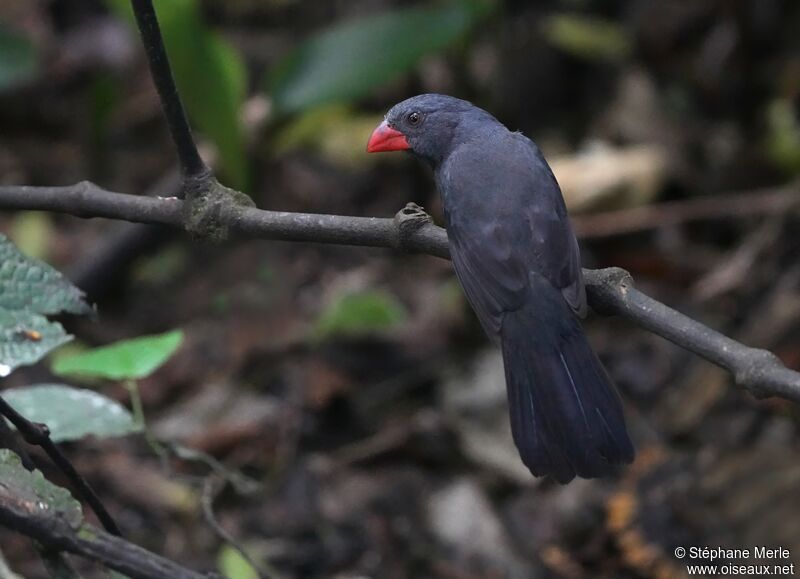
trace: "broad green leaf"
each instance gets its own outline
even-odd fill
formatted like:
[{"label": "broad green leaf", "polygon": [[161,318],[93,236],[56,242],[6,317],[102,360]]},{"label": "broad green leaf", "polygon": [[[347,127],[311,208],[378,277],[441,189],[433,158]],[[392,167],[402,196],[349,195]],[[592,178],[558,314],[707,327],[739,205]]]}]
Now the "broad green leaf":
[{"label": "broad green leaf", "polygon": [[479,2],[453,2],[444,5],[425,7],[402,8],[333,25],[304,42],[276,67],[268,82],[276,110],[282,113],[292,113],[317,105],[352,101],[368,94],[374,89],[411,70],[423,56],[442,50],[465,35],[477,18],[485,12],[486,4]]},{"label": "broad green leaf", "polygon": [[0,377],[5,377],[18,367],[35,363],[52,350],[72,339],[59,323],[50,321],[44,316],[27,311],[17,311],[0,308]]},{"label": "broad green leaf", "polygon": [[180,346],[183,340],[183,333],[179,329],[163,334],[136,338],[93,349],[70,356],[60,357],[54,361],[52,371],[60,376],[76,375],[88,377],[96,377],[114,380],[141,379],[150,375],[170,358]]},{"label": "broad green leaf", "polygon": [[542,32],[545,38],[556,47],[577,57],[592,60],[620,60],[629,54],[631,49],[631,42],[623,27],[614,22],[594,17],[570,14],[555,14],[546,18],[542,26]]},{"label": "broad green leaf", "polygon": [[31,43],[24,37],[4,26],[0,26],[0,91],[12,88],[31,79],[37,73],[37,55]]},{"label": "broad green leaf", "polygon": [[368,291],[343,295],[326,309],[318,321],[314,332],[317,338],[328,337],[334,335],[361,335],[387,329],[400,323],[406,319],[406,310],[394,297],[384,292]]},{"label": "broad green leaf", "polygon": [[239,551],[226,544],[220,550],[217,561],[219,571],[228,579],[258,579],[258,573],[248,561],[243,557]]},{"label": "broad green leaf", "polygon": [[52,440],[56,442],[77,440],[92,435],[101,438],[122,436],[141,431],[143,426],[136,422],[130,412],[117,402],[91,390],[80,389],[58,384],[43,384],[3,390],[2,396],[15,410],[31,421],[47,425]]},{"label": "broad green leaf", "polygon": [[83,293],[49,265],[24,255],[4,236],[0,234],[0,377],[6,376],[19,366],[35,363],[50,351],[71,339],[59,323],[48,321],[45,315],[63,312],[83,314],[92,312],[92,308],[84,301]]},{"label": "broad green leaf", "polygon": [[51,519],[57,516],[65,520],[74,528],[78,528],[83,520],[81,505],[71,495],[66,489],[54,485],[45,479],[39,470],[29,471],[24,468],[19,457],[10,450],[0,448],[0,502],[20,516]]},{"label": "broad green leaf", "polygon": [[[198,0],[160,0],[154,3],[175,79],[182,99],[192,122],[217,146],[222,172],[232,186],[238,189],[246,189],[248,176],[243,129],[240,117],[240,111],[246,95],[246,70],[242,59],[238,53],[207,26],[202,17]],[[133,25],[135,21],[128,0],[107,0],[108,4],[120,15]]]},{"label": "broad green leaf", "polygon": [[84,301],[84,294],[67,280],[61,273],[44,263],[24,255],[4,236],[0,233],[0,307],[9,310],[26,310],[44,315],[65,312],[77,314],[88,314],[94,310]]}]

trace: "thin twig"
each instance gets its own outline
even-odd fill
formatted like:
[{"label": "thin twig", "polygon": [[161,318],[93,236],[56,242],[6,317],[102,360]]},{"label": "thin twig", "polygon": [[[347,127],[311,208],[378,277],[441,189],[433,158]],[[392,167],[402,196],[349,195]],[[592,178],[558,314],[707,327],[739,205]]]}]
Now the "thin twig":
[{"label": "thin twig", "polygon": [[727,370],[732,374],[736,384],[748,390],[757,397],[779,396],[800,403],[800,373],[786,368],[777,356],[766,350],[748,347],[657,301],[633,287],[633,280],[628,272],[620,268],[608,268],[600,270],[584,270],[590,306],[601,313],[621,316],[656,334],[661,336]]},{"label": "thin twig", "polygon": [[775,244],[782,232],[784,220],[782,216],[774,216],[763,223],[754,231],[748,234],[739,245],[722,258],[716,266],[702,276],[691,288],[690,294],[695,301],[707,302],[737,288],[751,275],[758,263],[769,251]]},{"label": "thin twig", "polygon": [[[62,553],[49,549],[34,541],[33,544],[41,559],[43,564],[50,572],[51,576],[58,577],[62,577],[71,579],[79,576],[73,569]],[[2,418],[0,413],[0,447],[9,449],[19,457],[24,468],[29,471],[35,470],[35,465],[32,459],[24,447],[19,440],[18,433],[13,431],[7,422]]]},{"label": "thin twig", "polygon": [[[132,0],[133,9],[147,56],[150,71],[158,92],[162,106],[179,159],[182,171],[185,177],[191,179],[199,179],[210,177],[211,172],[200,156],[191,132],[190,126],[175,83],[154,8],[151,0]],[[203,66],[198,61],[197,66]]]},{"label": "thin twig", "polygon": [[32,538],[47,549],[72,553],[96,561],[133,579],[201,579],[220,576],[214,573],[202,574],[191,570],[125,540],[85,523],[74,527],[54,509],[40,509],[27,497],[13,496],[7,488],[0,488],[0,524]]},{"label": "thin twig", "polygon": [[29,444],[41,447],[51,460],[64,474],[78,493],[88,504],[106,530],[114,535],[121,536],[120,530],[90,485],[77,471],[71,463],[49,437],[49,431],[45,425],[33,423],[29,421],[21,415],[0,396],[0,415],[5,416],[17,429],[25,441]]},{"label": "thin twig", "polygon": [[32,459],[20,441],[17,435],[5,420],[0,419],[0,448],[5,448],[12,451],[19,457],[25,469],[32,472],[35,468],[35,465]]},{"label": "thin twig", "polygon": [[214,533],[238,552],[245,560],[258,574],[261,579],[277,579],[279,576],[278,571],[268,566],[262,569],[239,543],[234,536],[223,527],[217,519],[214,510],[214,502],[219,494],[225,488],[225,480],[215,475],[210,475],[204,480],[201,498],[201,502],[204,518],[208,526],[212,529]]},{"label": "thin twig", "polygon": [[[628,273],[616,268],[601,270],[583,270],[591,305],[602,312],[621,316],[732,372],[737,383],[759,397],[773,395],[800,402],[800,373],[788,369],[771,353],[745,346],[666,306],[635,289]],[[266,239],[393,248],[445,258],[450,257],[446,231],[434,225],[426,214],[412,205],[402,210],[393,218],[372,218],[268,211],[238,206],[223,206],[217,217],[232,233]],[[81,217],[103,217],[122,220],[184,227],[182,213],[184,202],[178,199],[149,198],[110,192],[87,181],[65,187],[0,186],[0,209],[34,209],[65,213]]]},{"label": "thin twig", "polygon": [[[74,261],[66,272],[68,278],[85,292],[89,301],[97,302],[120,280],[133,262],[142,256],[153,252],[172,237],[176,233],[173,229],[152,225],[136,223],[124,223],[110,231],[105,232],[100,240],[91,246]],[[176,196],[181,192],[183,185],[178,168],[170,171],[150,187],[145,194],[152,197],[160,196],[165,197]]]},{"label": "thin twig", "polygon": [[596,239],[634,233],[701,220],[776,214],[782,213],[800,205],[800,181],[781,187],[756,190],[750,192],[708,196],[680,201],[673,201],[626,209],[604,212],[591,215],[581,215],[573,217],[573,224],[577,235],[583,239]]}]

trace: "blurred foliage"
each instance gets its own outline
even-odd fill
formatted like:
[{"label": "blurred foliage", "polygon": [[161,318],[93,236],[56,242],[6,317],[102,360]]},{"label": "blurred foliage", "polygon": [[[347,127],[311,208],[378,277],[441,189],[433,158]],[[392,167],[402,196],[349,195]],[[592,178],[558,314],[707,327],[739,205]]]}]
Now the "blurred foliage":
[{"label": "blurred foliage", "polygon": [[117,342],[113,344],[93,349],[68,356],[62,356],[55,359],[52,365],[52,371],[60,376],[73,375],[104,378],[114,380],[134,380],[147,377],[167,361],[183,343],[183,331],[176,330],[159,335],[145,336]]},{"label": "blurred foliage", "polygon": [[[246,94],[246,73],[245,66],[239,54],[207,26],[203,20],[199,4],[196,0],[159,0],[155,5],[173,73],[186,109],[193,122],[201,132],[205,133],[216,146],[220,159],[221,172],[230,185],[239,190],[247,189],[248,175],[243,128],[240,113]],[[135,21],[128,0],[106,0],[113,10],[135,26]]]},{"label": "blurred foliage", "polygon": [[99,156],[102,156],[105,151],[103,146],[104,138],[108,131],[115,109],[121,101],[122,96],[118,81],[113,75],[106,73],[100,73],[93,76],[88,91],[91,111],[90,120],[90,131]]},{"label": "blurred foliage", "polygon": [[798,118],[798,111],[788,99],[779,99],[770,104],[768,111],[768,130],[766,146],[767,153],[773,162],[791,175],[800,174],[800,118]]},{"label": "blurred foliage", "polygon": [[17,367],[35,363],[52,350],[72,339],[59,323],[47,320],[46,315],[68,312],[78,314],[88,314],[93,310],[84,300],[82,292],[68,281],[63,275],[43,262],[25,256],[4,236],[0,235],[0,376],[6,376]]},{"label": "blurred foliage", "polygon": [[324,311],[317,322],[314,334],[316,338],[325,338],[344,335],[350,336],[367,334],[387,329],[402,323],[407,317],[407,313],[404,307],[391,295],[385,292],[375,291],[364,291],[341,295]]},{"label": "blurred foliage", "polygon": [[329,160],[344,166],[357,166],[370,161],[373,157],[364,154],[367,137],[380,121],[380,115],[358,114],[346,105],[329,105],[312,109],[298,116],[284,127],[275,137],[274,151],[278,154],[300,148],[316,151]]},{"label": "blurred foliage", "polygon": [[18,33],[0,25],[0,91],[13,88],[31,79],[36,73],[38,68],[36,51],[31,43],[23,36]]},{"label": "blurred foliage", "polygon": [[488,3],[460,1],[439,6],[404,8],[336,24],[313,36],[283,60],[269,76],[268,85],[277,113],[297,112],[318,105],[351,101],[366,95],[376,88],[411,70],[423,56],[439,51],[463,37],[489,8]]},{"label": "blurred foliage", "polygon": [[29,471],[23,466],[19,457],[11,451],[6,449],[0,449],[0,479],[2,483],[3,493],[9,496],[24,498],[29,511],[27,515],[54,518],[56,515],[69,523],[73,528],[77,528],[83,521],[83,515],[80,503],[72,497],[68,491],[47,481],[39,470]]},{"label": "blurred foliage", "polygon": [[228,545],[224,545],[220,550],[217,563],[219,571],[228,579],[258,579],[258,573],[248,561],[235,549]]},{"label": "blurred foliage", "polygon": [[162,284],[174,279],[189,267],[189,256],[185,246],[176,243],[162,248],[158,253],[140,260],[133,272],[133,278],[138,282],[149,284]]},{"label": "blurred foliage", "polygon": [[141,431],[142,427],[125,408],[117,402],[90,390],[79,389],[59,384],[41,384],[3,390],[3,397],[12,407],[29,421],[46,424],[53,442],[73,441],[92,435],[103,438],[121,436]]},{"label": "blurred foliage", "polygon": [[16,214],[13,219],[10,237],[14,244],[19,248],[21,252],[33,258],[46,260],[52,232],[52,219],[49,214],[38,211],[23,211]]},{"label": "blurred foliage", "polygon": [[628,55],[631,50],[631,42],[622,26],[614,22],[593,17],[563,13],[550,15],[544,21],[541,28],[544,38],[554,46],[572,55],[583,59],[617,61]]}]

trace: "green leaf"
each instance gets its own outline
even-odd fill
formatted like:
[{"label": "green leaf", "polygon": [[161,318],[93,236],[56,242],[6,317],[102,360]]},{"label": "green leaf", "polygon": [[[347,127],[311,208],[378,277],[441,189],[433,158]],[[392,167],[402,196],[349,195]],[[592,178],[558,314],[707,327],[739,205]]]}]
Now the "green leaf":
[{"label": "green leaf", "polygon": [[15,214],[12,223],[10,237],[18,249],[25,255],[38,259],[45,259],[53,233],[52,216],[47,213],[39,211],[22,211]]},{"label": "green leaf", "polygon": [[26,310],[41,314],[53,314],[64,312],[79,314],[88,314],[94,310],[84,301],[84,294],[55,269],[44,263],[24,255],[4,236],[0,233],[0,308],[11,310]]},{"label": "green leaf", "polygon": [[130,412],[117,402],[90,390],[80,389],[58,384],[43,384],[3,390],[2,396],[15,410],[31,421],[47,425],[53,442],[72,441],[92,435],[102,438],[121,436],[142,431],[142,425],[136,422]]},{"label": "green leaf", "polygon": [[[175,79],[184,104],[192,121],[218,148],[222,175],[233,187],[241,190],[247,187],[248,175],[243,127],[240,117],[240,111],[246,95],[246,70],[240,55],[207,26],[203,20],[198,0],[160,0],[154,3]],[[106,0],[111,8],[131,24],[135,23],[128,0]]]},{"label": "green leaf", "polygon": [[84,300],[83,293],[49,265],[24,255],[4,236],[0,234],[0,377],[6,376],[19,366],[35,363],[50,351],[71,339],[59,323],[47,321],[46,315],[59,313],[63,311],[79,314],[85,314],[94,311]]},{"label": "green leaf", "polygon": [[347,166],[356,166],[373,161],[374,156],[364,155],[364,145],[370,133],[381,120],[380,115],[368,115],[356,114],[347,105],[330,105],[313,108],[296,116],[283,126],[275,136],[273,151],[278,154],[301,148],[313,150],[332,162]]},{"label": "green leaf", "polygon": [[176,330],[164,334],[142,337],[120,341],[110,345],[93,349],[66,357],[60,357],[54,361],[52,371],[60,376],[75,375],[104,378],[114,380],[140,379],[150,375],[170,358],[180,346],[183,340],[183,331]]},{"label": "green leaf", "polygon": [[24,468],[19,457],[10,450],[0,448],[0,501],[12,511],[17,511],[18,516],[52,519],[57,516],[65,520],[74,528],[78,528],[83,520],[81,505],[71,495],[66,489],[54,485],[45,479],[39,470],[29,471]]},{"label": "green leaf", "polygon": [[405,308],[392,296],[383,292],[372,291],[343,295],[332,304],[328,308],[321,316],[317,323],[314,334],[318,338],[329,337],[335,335],[363,335],[390,328],[397,325],[405,320],[407,316]]},{"label": "green leaf", "polygon": [[52,350],[72,339],[59,323],[50,321],[44,316],[27,311],[14,311],[0,308],[0,377],[6,376],[18,367],[35,363]]},{"label": "green leaf", "polygon": [[591,60],[607,60],[614,61],[622,59],[630,53],[631,47],[631,42],[623,27],[613,22],[594,17],[570,14],[555,14],[546,18],[542,26],[542,32],[544,36],[551,44],[564,51],[580,58]]},{"label": "green leaf", "polygon": [[0,91],[17,86],[31,79],[37,73],[37,56],[33,46],[26,38],[0,25]]},{"label": "green leaf", "polygon": [[235,549],[229,545],[223,545],[219,553],[217,562],[219,571],[228,579],[258,579],[259,576],[257,570]]},{"label": "green leaf", "polygon": [[787,99],[775,99],[769,106],[767,112],[767,123],[768,127],[765,148],[771,160],[789,174],[800,174],[800,119],[792,102]]},{"label": "green leaf", "polygon": [[368,94],[374,89],[411,70],[423,56],[443,49],[464,36],[476,19],[485,13],[485,3],[452,2],[442,6],[403,8],[338,24],[319,33],[303,43],[276,67],[268,82],[276,110],[282,113],[292,113],[317,105],[352,101]]}]

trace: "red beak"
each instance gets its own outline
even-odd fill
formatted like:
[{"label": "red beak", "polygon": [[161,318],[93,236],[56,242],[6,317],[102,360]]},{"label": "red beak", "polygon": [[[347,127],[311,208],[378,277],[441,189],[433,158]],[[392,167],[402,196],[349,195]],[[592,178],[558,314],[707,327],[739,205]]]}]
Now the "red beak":
[{"label": "red beak", "polygon": [[374,130],[367,144],[367,153],[394,151],[411,149],[407,141],[405,135],[399,131],[391,127],[384,121]]}]

